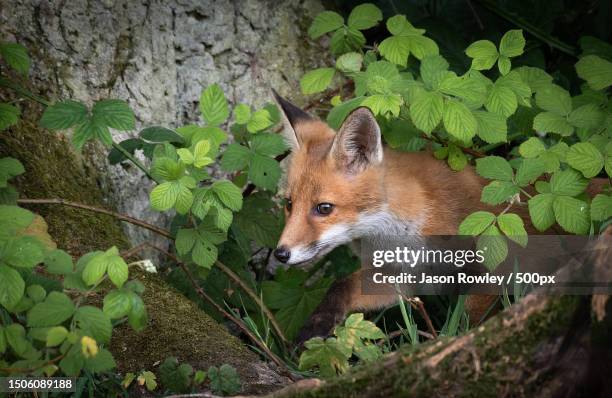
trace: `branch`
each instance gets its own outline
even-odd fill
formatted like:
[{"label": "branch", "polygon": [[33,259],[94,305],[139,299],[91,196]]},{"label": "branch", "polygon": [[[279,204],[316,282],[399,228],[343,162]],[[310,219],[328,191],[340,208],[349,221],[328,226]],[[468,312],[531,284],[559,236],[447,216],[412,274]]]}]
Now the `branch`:
[{"label": "branch", "polygon": [[132,217],[109,210],[102,208],[62,199],[17,199],[18,204],[56,204],[86,210],[93,212],[107,215],[116,218],[121,221],[127,222],[149,230],[154,232],[169,239],[174,240],[174,238],[169,231],[154,225]]}]

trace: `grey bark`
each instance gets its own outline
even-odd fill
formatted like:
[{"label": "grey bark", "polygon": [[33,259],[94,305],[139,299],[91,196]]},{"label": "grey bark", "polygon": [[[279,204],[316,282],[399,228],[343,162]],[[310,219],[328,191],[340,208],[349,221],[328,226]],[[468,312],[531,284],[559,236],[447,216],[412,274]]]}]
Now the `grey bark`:
[{"label": "grey bark", "polygon": [[[127,100],[137,116],[137,130],[129,133],[113,132],[115,142],[136,135],[140,127],[154,125],[177,127],[185,124],[201,122],[197,108],[201,89],[213,83],[219,83],[232,103],[244,102],[258,106],[269,100],[268,87],[273,87],[292,98],[298,90],[298,81],[305,70],[323,62],[320,48],[306,38],[306,30],[313,16],[323,8],[318,0],[174,0],[170,1],[152,0],[133,1],[125,0],[0,0],[0,36],[2,40],[16,41],[28,48],[33,59],[31,78],[34,87],[45,90],[40,93],[52,99],[74,98],[90,105],[99,98],[117,98]],[[107,200],[121,212],[163,225],[168,223],[168,217],[148,209],[148,199],[151,183],[138,169],[127,163],[110,167],[105,160],[106,151],[99,146],[86,150],[87,161],[93,161],[103,177],[99,182],[108,195]],[[126,231],[133,244],[157,238],[132,226],[126,226]]]}]

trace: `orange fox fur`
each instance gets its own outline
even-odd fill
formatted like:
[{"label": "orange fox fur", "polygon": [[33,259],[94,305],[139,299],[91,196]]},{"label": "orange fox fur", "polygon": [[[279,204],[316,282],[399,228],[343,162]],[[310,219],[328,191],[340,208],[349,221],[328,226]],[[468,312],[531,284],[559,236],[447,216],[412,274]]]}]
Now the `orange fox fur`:
[{"label": "orange fox fur", "polygon": [[[367,108],[359,108],[351,113],[337,133],[325,123],[306,114],[274,93],[278,104],[283,111],[286,138],[293,150],[289,161],[285,194],[292,207],[286,211],[286,224],[275,253],[279,259],[293,265],[307,262],[328,252],[338,245],[376,236],[418,235],[455,235],[462,220],[476,210],[500,211],[482,203],[480,199],[481,191],[487,181],[477,175],[470,165],[459,172],[451,170],[444,161],[437,160],[428,152],[399,152],[382,146],[379,128],[374,117]],[[350,311],[375,309],[391,304],[397,299],[395,295],[360,295],[360,276],[358,271],[348,278],[336,282],[303,329],[298,339],[300,343],[314,336],[328,334]],[[471,319],[480,319],[495,300],[490,296],[469,296],[467,304]],[[317,205],[322,203],[334,205],[331,212],[325,215],[317,213]],[[528,222],[526,210],[519,210],[520,215]]]}]

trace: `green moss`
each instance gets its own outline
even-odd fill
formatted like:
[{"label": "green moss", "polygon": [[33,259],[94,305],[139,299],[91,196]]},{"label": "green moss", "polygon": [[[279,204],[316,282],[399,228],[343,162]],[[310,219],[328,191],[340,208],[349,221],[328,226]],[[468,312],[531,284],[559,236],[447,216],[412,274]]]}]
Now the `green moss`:
[{"label": "green moss", "polygon": [[157,372],[159,363],[168,357],[174,356],[181,362],[189,363],[196,369],[206,370],[211,366],[218,366],[227,363],[235,367],[245,385],[250,386],[244,393],[266,392],[279,387],[259,383],[256,390],[254,384],[260,378],[253,364],[259,361],[257,355],[246,347],[240,339],[228,333],[226,329],[198,308],[196,304],[165,283],[159,276],[135,270],[132,274],[145,285],[146,290],[142,296],[148,310],[150,319],[146,328],[139,333],[124,324],[114,330],[110,348],[118,364],[118,371],[123,372],[134,372],[145,369]]},{"label": "green moss", "polygon": [[[96,171],[85,167],[63,135],[52,133],[38,127],[34,122],[25,120],[0,135],[0,157],[9,156],[16,158],[22,162],[26,170],[25,174],[15,179],[14,183],[22,198],[59,198],[96,206],[107,207],[104,203],[100,189],[96,181]],[[43,216],[49,225],[49,232],[60,247],[77,256],[92,250],[104,249],[114,245],[124,249],[129,245],[118,221],[112,217],[57,205],[46,205],[24,206]]]}]

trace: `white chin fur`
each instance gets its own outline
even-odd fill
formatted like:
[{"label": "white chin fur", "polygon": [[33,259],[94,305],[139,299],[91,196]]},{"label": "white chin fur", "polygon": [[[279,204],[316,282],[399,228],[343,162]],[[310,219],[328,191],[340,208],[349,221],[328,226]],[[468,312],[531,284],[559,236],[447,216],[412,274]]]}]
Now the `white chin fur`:
[{"label": "white chin fur", "polygon": [[304,245],[297,246],[291,249],[291,256],[287,264],[291,265],[306,262],[322,256],[328,253],[336,247],[349,242],[352,240],[349,234],[349,227],[343,224],[339,224],[330,228],[321,235],[315,245],[303,246]]}]

